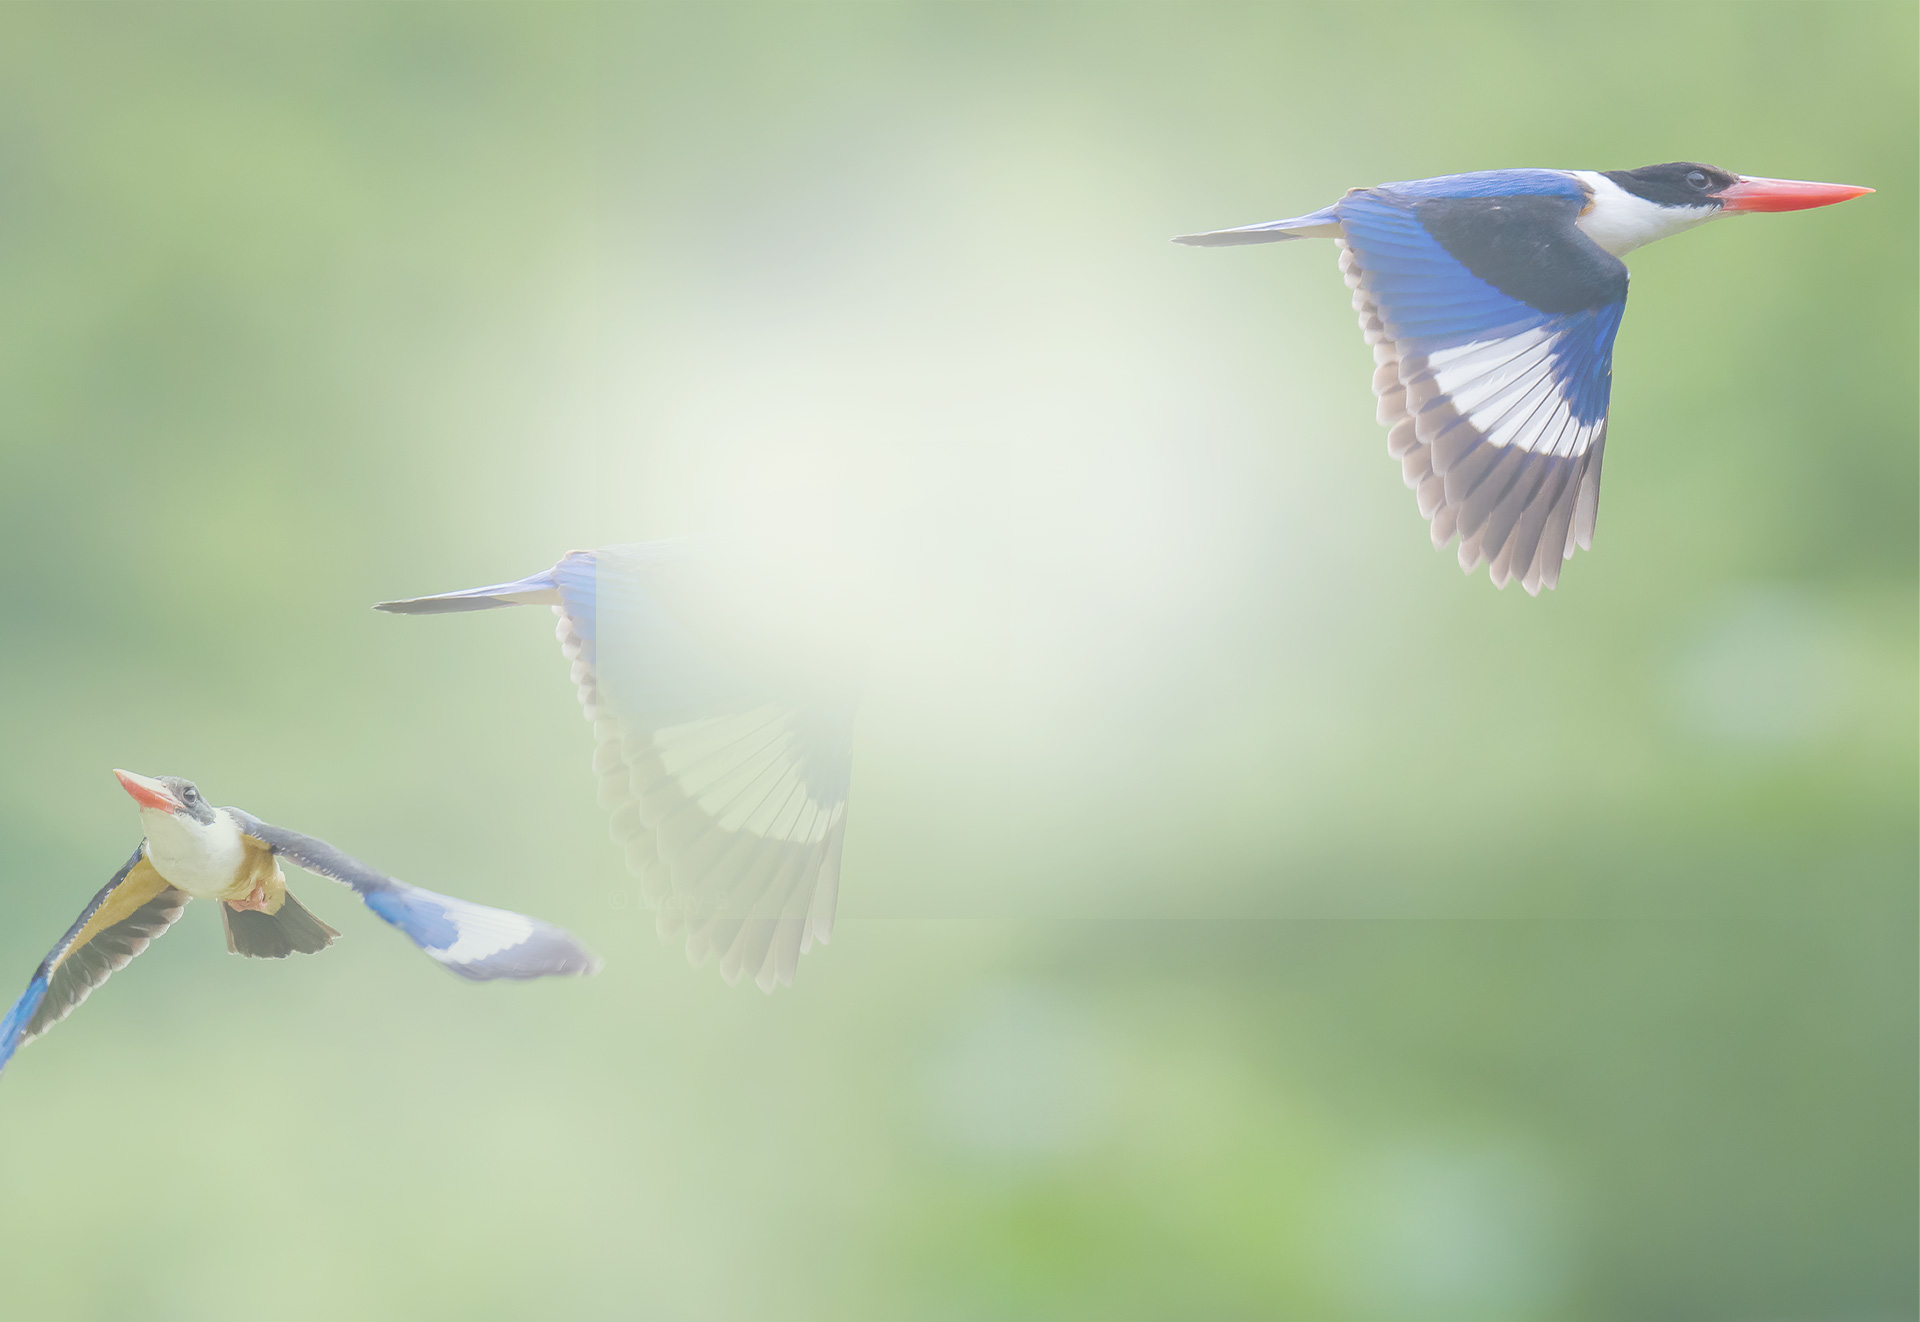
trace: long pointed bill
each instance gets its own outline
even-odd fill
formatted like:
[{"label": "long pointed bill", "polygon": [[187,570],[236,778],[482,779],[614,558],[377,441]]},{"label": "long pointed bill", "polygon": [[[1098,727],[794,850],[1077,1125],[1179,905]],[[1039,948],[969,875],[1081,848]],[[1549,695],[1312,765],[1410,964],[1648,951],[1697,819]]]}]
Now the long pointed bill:
[{"label": "long pointed bill", "polygon": [[114,773],[125,790],[142,808],[148,808],[170,813],[178,812],[184,807],[160,781],[116,768]]},{"label": "long pointed bill", "polygon": [[1728,212],[1781,212],[1819,207],[1849,200],[1876,191],[1867,187],[1756,177],[1740,177],[1739,182],[1718,193],[1724,210]]}]

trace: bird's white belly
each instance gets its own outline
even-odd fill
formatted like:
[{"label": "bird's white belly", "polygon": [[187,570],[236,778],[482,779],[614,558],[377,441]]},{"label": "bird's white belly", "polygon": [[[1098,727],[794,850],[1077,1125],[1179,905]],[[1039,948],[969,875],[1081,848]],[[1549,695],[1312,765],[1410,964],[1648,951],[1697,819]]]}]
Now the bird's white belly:
[{"label": "bird's white belly", "polygon": [[233,890],[243,859],[243,850],[237,833],[230,841],[204,838],[181,840],[169,839],[162,832],[154,832],[147,839],[147,856],[155,868],[166,881],[194,898],[220,898]]}]

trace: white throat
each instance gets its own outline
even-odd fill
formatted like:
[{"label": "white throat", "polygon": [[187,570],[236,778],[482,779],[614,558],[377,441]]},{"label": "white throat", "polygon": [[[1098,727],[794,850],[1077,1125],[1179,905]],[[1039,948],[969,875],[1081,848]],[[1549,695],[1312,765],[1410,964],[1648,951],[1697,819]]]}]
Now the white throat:
[{"label": "white throat", "polygon": [[1577,220],[1575,224],[1601,247],[1616,257],[1643,245],[1689,229],[1724,214],[1719,206],[1679,207],[1662,206],[1628,192],[1599,172],[1573,171],[1574,175],[1589,187],[1592,194],[1592,204]]},{"label": "white throat", "polygon": [[216,898],[228,895],[236,886],[245,854],[240,827],[224,809],[215,809],[213,822],[205,825],[190,816],[142,807],[140,815],[146,835],[146,855],[163,879],[195,898]]}]

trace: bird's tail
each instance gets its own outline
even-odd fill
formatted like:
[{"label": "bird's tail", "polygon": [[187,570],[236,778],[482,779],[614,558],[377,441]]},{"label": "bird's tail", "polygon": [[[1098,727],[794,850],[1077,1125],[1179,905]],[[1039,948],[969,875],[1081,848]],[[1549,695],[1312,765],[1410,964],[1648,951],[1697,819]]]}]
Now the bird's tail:
[{"label": "bird's tail", "polygon": [[1227,246],[1281,241],[1313,237],[1338,237],[1341,232],[1338,219],[1331,207],[1303,216],[1214,231],[1177,236],[1173,242],[1193,246]]},{"label": "bird's tail", "polygon": [[377,603],[375,609],[391,613],[412,614],[429,614],[484,610],[523,604],[554,604],[560,600],[554,573],[550,570],[523,580],[429,596]]},{"label": "bird's tail", "polygon": [[339,933],[307,910],[288,891],[278,911],[271,914],[256,910],[239,910],[224,902],[221,906],[229,951],[248,957],[279,959],[294,953],[314,954],[330,946]]}]

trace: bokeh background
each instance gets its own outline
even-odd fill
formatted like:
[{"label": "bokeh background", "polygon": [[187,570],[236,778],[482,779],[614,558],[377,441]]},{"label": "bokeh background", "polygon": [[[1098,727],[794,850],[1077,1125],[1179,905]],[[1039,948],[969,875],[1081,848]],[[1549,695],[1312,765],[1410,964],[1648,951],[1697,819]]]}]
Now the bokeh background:
[{"label": "bokeh background", "polygon": [[[173,775],[426,885],[565,922],[607,957],[594,981],[476,988],[447,977],[325,881],[295,887],[347,936],[320,960],[239,962],[199,910],[9,1069],[0,1091],[0,1314],[10,1319],[1305,1319],[1311,1322],[1882,1322],[1915,1312],[1916,22],[1911,4],[18,4],[0,10],[0,677],[0,964],[20,981],[138,837],[110,767]],[[525,575],[574,547],[735,525],[858,542],[896,607],[860,721],[838,932],[785,993],[729,987],[655,939],[594,803],[589,740],[543,612],[396,620],[370,602]],[[1622,169],[1672,158],[1879,189],[1844,208],[1718,224],[1634,255],[1598,541],[1537,601],[1436,555],[1372,418],[1368,362],[1328,245],[1195,252],[1167,235],[1305,212],[1354,185],[1515,164]]]}]

